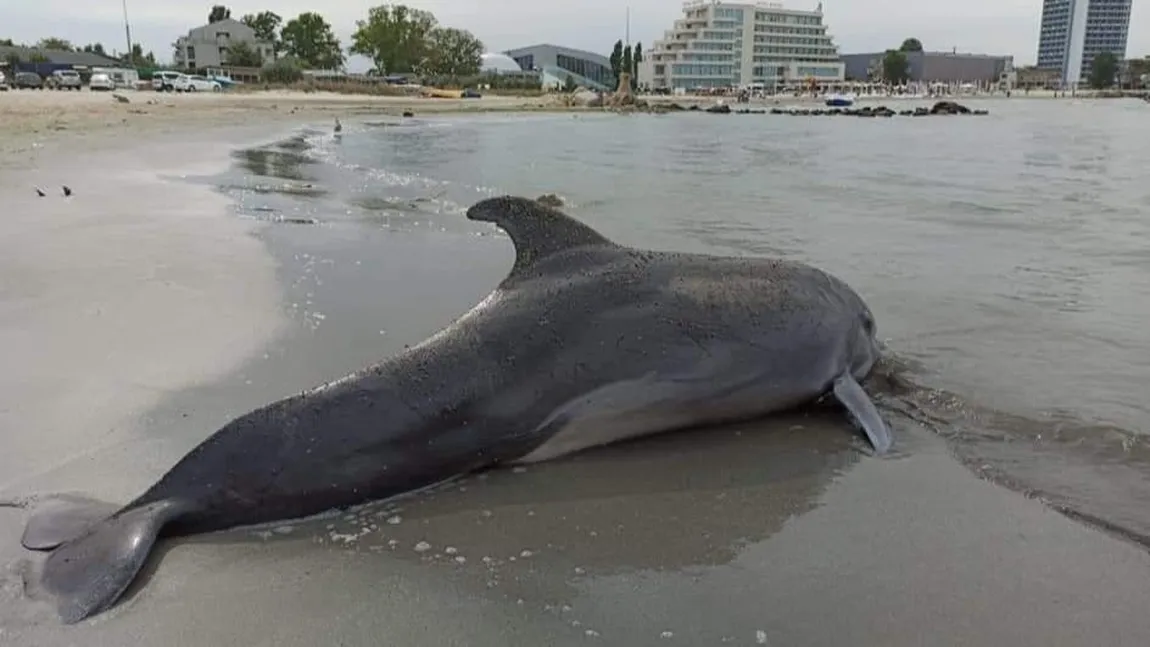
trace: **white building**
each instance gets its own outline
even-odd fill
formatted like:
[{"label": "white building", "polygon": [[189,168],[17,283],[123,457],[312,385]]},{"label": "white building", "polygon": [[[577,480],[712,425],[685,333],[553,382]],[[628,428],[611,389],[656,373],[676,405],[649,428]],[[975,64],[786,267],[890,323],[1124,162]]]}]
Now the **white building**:
[{"label": "white building", "polygon": [[683,17],[654,44],[650,53],[652,86],[685,89],[759,85],[768,88],[797,87],[809,84],[829,84],[844,81],[844,66],[823,22],[822,4],[812,11],[788,9],[777,3],[739,3],[716,0],[690,0],[683,4]]},{"label": "white building", "polygon": [[177,68],[195,69],[228,66],[227,51],[230,46],[239,42],[244,42],[260,53],[265,63],[273,61],[275,57],[273,44],[257,39],[254,30],[241,22],[229,18],[190,30],[187,36],[179,37],[174,45],[173,61]]},{"label": "white building", "polygon": [[493,53],[489,52],[481,55],[481,72],[485,74],[521,74],[523,71],[519,64],[511,57],[502,53]]}]

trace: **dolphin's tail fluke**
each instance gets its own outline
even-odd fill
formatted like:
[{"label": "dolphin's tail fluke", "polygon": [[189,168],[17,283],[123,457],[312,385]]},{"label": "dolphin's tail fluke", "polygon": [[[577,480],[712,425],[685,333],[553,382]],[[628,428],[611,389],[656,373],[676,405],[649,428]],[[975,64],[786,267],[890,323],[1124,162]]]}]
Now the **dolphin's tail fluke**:
[{"label": "dolphin's tail fluke", "polygon": [[111,508],[110,504],[90,501],[86,504],[73,498],[66,506],[48,507],[34,516],[26,529],[22,543],[29,548],[44,550],[57,546],[45,561],[41,578],[44,589],[56,597],[58,612],[65,623],[74,623],[107,609],[116,603],[139,573],[164,525],[189,511],[190,505],[176,500],[162,500],[101,516]]},{"label": "dolphin's tail fluke", "polygon": [[69,495],[56,495],[45,499],[31,498],[21,507],[31,507],[33,513],[26,526],[21,541],[24,547],[31,550],[52,550],[64,543],[82,536],[94,526],[119,511],[123,506],[84,497]]}]

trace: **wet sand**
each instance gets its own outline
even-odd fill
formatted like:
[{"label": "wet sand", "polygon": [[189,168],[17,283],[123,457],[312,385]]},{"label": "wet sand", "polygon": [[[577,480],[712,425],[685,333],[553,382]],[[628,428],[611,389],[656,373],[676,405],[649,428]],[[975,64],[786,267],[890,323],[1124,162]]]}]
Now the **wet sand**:
[{"label": "wet sand", "polygon": [[[1024,645],[1143,644],[1150,633],[1144,602],[1150,594],[1150,553],[1069,519],[1039,503],[980,479],[956,461],[943,441],[904,417],[893,417],[899,451],[888,460],[866,457],[838,414],[812,411],[733,428],[679,434],[592,452],[565,461],[469,478],[431,493],[323,519],[168,542],[155,552],[147,579],[117,608],[79,626],[61,627],[48,603],[25,596],[23,581],[40,557],[18,547],[25,512],[0,507],[0,645],[418,645],[728,644],[741,645]],[[224,197],[169,176],[210,174],[227,162],[222,150],[271,135],[250,129],[206,135],[175,127],[145,148],[123,141],[62,156],[51,140],[19,162],[33,167],[17,172],[0,162],[0,195],[9,206],[0,222],[0,355],[6,358],[0,392],[0,498],[72,490],[123,502],[148,485],[185,451],[233,415],[352,370],[422,339],[483,296],[507,268],[471,264],[465,247],[444,236],[439,258],[399,250],[371,268],[378,298],[404,304],[409,326],[390,328],[376,349],[340,349],[332,338],[308,342],[284,313],[294,292],[250,224],[231,215]],[[64,180],[77,191],[73,198],[34,196],[32,183],[55,192]],[[447,255],[469,272],[450,271],[441,260]],[[321,353],[334,358],[327,363],[298,361]],[[417,306],[420,295],[437,294],[434,305]]]}]

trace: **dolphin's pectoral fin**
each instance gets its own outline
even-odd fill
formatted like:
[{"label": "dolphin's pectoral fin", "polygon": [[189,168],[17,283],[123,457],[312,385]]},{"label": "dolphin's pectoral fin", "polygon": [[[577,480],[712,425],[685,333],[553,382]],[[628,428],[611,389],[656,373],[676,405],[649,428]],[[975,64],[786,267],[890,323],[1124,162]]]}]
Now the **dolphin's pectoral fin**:
[{"label": "dolphin's pectoral fin", "polygon": [[49,555],[43,566],[42,582],[46,590],[56,596],[58,612],[65,623],[75,623],[112,606],[130,585],[144,564],[163,525],[188,511],[190,506],[174,500],[163,500],[120,512],[92,526],[86,534],[63,544]]},{"label": "dolphin's pectoral fin", "polygon": [[31,550],[51,550],[64,543],[81,536],[96,524],[117,512],[122,506],[84,497],[69,495],[61,495],[44,500],[36,505],[22,535],[21,542],[24,547]]},{"label": "dolphin's pectoral fin", "polygon": [[542,204],[535,200],[514,196],[500,196],[482,200],[468,208],[465,216],[471,220],[493,223],[509,235],[515,248],[516,258],[511,275],[524,271],[538,261],[550,255],[574,248],[589,245],[616,246],[613,242],[595,230],[557,209]]},{"label": "dolphin's pectoral fin", "polygon": [[884,422],[870,398],[848,371],[836,378],[833,383],[833,392],[836,398],[847,410],[854,421],[865,432],[877,454],[885,454],[891,446],[892,441],[888,426]]}]

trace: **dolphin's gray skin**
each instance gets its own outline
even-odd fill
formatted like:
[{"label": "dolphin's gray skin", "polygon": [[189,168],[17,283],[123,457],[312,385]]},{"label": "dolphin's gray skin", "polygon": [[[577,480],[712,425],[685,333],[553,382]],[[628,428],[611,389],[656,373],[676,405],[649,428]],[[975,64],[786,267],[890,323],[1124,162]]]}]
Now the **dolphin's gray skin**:
[{"label": "dolphin's gray skin", "polygon": [[517,252],[512,271],[491,295],[444,330],[399,355],[314,390],[276,402],[233,420],[191,451],[145,493],[125,507],[73,498],[36,510],[21,540],[26,548],[53,551],[44,563],[42,580],[65,622],[75,622],[111,607],[138,574],[159,534],[184,535],[310,515],[405,493],[461,474],[499,464],[545,460],[621,439],[693,426],[757,417],[833,393],[881,453],[891,446],[888,430],[856,380],[866,376],[879,356],[872,314],[857,294],[841,281],[817,269],[794,262],[644,251],[620,246],[559,211],[525,198],[503,197],[484,200],[469,208],[467,218],[494,223],[509,234]]}]

